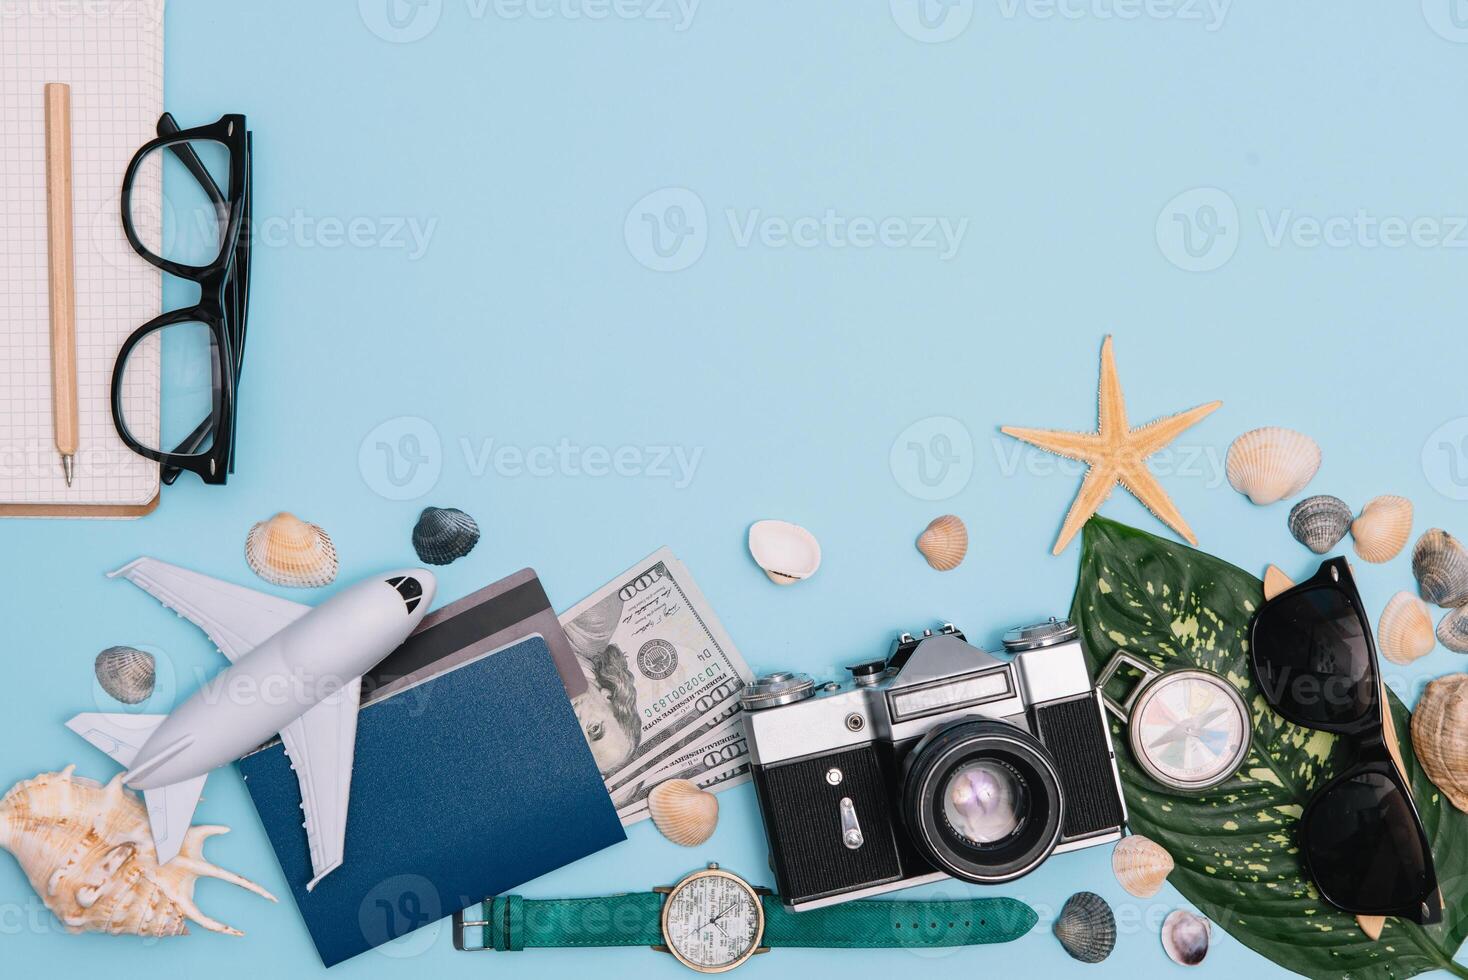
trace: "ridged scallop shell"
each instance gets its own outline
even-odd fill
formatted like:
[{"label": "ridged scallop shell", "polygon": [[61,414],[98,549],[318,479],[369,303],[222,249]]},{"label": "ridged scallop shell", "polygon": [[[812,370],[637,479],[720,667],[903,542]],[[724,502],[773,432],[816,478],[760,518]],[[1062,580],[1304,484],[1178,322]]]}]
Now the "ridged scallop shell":
[{"label": "ridged scallop shell", "polygon": [[1158,892],[1175,866],[1173,858],[1163,847],[1145,836],[1133,834],[1118,842],[1113,849],[1112,858],[1113,871],[1118,881],[1127,892],[1139,898],[1150,898]]},{"label": "ridged scallop shell", "polygon": [[204,914],[193,901],[194,886],[200,876],[224,880],[275,902],[275,898],[255,883],[209,863],[201,853],[205,839],[229,830],[220,826],[194,826],[187,831],[179,856],[159,867],[146,810],[137,796],[122,787],[122,773],[105,785],[73,775],[73,765],[59,772],[44,773],[16,784],[0,801],[0,847],[14,855],[38,896],[68,931],[139,935],[156,938],[187,934],[190,920],[212,931],[238,936],[242,933]]},{"label": "ridged scallop shell", "polygon": [[1351,526],[1356,553],[1367,562],[1380,563],[1391,560],[1404,548],[1410,536],[1413,516],[1413,506],[1407,498],[1394,495],[1383,495],[1369,500]]},{"label": "ridged scallop shell", "polygon": [[819,543],[812,533],[801,526],[778,520],[761,520],[752,525],[749,531],[748,544],[752,557],[772,581],[780,585],[787,585],[808,578],[816,572],[821,562],[821,551]]},{"label": "ridged scallop shell", "polygon": [[1468,811],[1468,674],[1457,673],[1440,678],[1428,684],[1412,714],[1411,728],[1413,748],[1418,760],[1433,783],[1459,810]]},{"label": "ridged scallop shell", "polygon": [[1448,649],[1458,653],[1468,653],[1468,606],[1461,606],[1451,611],[1440,620],[1436,630],[1437,640]]},{"label": "ridged scallop shell", "polygon": [[1266,505],[1293,496],[1303,490],[1319,469],[1321,461],[1321,450],[1315,441],[1302,433],[1279,427],[1266,427],[1245,432],[1233,441],[1227,453],[1226,474],[1231,485],[1257,505]]},{"label": "ridged scallop shell", "polygon": [[1350,528],[1354,515],[1350,506],[1340,499],[1329,495],[1317,495],[1303,499],[1292,508],[1288,517],[1289,530],[1294,538],[1317,554],[1325,554],[1344,538]]},{"label": "ridged scallop shell", "polygon": [[339,564],[334,545],[325,530],[282,511],[269,519],[255,524],[248,533],[245,550],[247,563],[256,574],[267,582],[288,587],[314,587],[327,585],[336,579]]},{"label": "ridged scallop shell", "polygon": [[473,549],[480,539],[480,530],[474,519],[463,511],[453,508],[428,507],[422,511],[412,533],[412,544],[420,560],[432,565],[446,565],[466,555]]},{"label": "ridged scallop shell", "polygon": [[648,805],[652,821],[660,832],[671,842],[684,846],[698,846],[709,839],[717,825],[719,806],[715,796],[686,779],[672,779],[659,784],[648,793]]},{"label": "ridged scallop shell", "polygon": [[1419,593],[1424,600],[1445,608],[1454,608],[1468,603],[1468,549],[1449,533],[1433,527],[1422,534],[1414,547],[1412,557],[1412,569],[1419,586]]},{"label": "ridged scallop shell", "polygon": [[114,646],[102,650],[95,659],[94,671],[99,684],[108,695],[125,704],[137,704],[146,700],[153,692],[156,680],[156,666],[154,658],[150,653],[125,646]]},{"label": "ridged scallop shell", "polygon": [[1170,958],[1180,965],[1195,966],[1201,963],[1207,955],[1211,937],[1211,923],[1187,910],[1179,909],[1169,914],[1164,921],[1161,932],[1162,945]]},{"label": "ridged scallop shell", "polygon": [[1378,620],[1378,645],[1380,653],[1390,662],[1405,666],[1430,653],[1435,646],[1436,638],[1429,607],[1417,596],[1404,591],[1392,596]]},{"label": "ridged scallop shell", "polygon": [[945,571],[955,568],[962,562],[968,547],[968,532],[962,520],[954,515],[943,515],[933,520],[917,539],[916,546],[933,569]]},{"label": "ridged scallop shell", "polygon": [[1099,963],[1106,959],[1115,947],[1117,932],[1115,916],[1111,908],[1101,896],[1084,890],[1070,897],[1064,905],[1053,926],[1053,933],[1067,953],[1078,961],[1090,964]]}]

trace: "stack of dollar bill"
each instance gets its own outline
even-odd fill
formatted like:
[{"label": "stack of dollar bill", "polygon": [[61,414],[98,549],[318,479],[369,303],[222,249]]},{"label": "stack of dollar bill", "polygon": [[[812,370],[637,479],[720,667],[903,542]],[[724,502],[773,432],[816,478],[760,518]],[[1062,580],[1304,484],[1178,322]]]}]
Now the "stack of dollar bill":
[{"label": "stack of dollar bill", "polygon": [[748,780],[748,758],[738,696],[753,676],[685,567],[665,547],[621,575],[562,615],[560,620],[588,680],[588,690],[572,702],[622,823],[629,824],[648,816],[647,793],[667,779],[687,779],[712,792]]}]

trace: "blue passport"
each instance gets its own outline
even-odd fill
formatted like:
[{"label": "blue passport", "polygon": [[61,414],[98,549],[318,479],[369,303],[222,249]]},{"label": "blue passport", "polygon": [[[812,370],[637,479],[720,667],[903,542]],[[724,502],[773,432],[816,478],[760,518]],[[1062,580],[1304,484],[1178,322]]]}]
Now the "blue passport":
[{"label": "blue passport", "polygon": [[328,967],[625,839],[625,835],[570,704],[546,641],[536,634],[366,706],[359,715],[343,865],[307,893],[312,871],[297,779],[279,741],[242,758],[238,764],[319,955]]}]

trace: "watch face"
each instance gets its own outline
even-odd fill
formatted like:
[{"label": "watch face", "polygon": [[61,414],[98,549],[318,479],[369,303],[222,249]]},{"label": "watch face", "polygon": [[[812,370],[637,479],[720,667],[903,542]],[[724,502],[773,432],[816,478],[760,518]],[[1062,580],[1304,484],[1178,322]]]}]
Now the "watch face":
[{"label": "watch face", "polygon": [[668,897],[663,912],[663,932],[668,948],[679,961],[698,971],[711,973],[729,970],[743,962],[756,948],[763,932],[763,908],[752,888],[734,875],[722,871],[710,870],[693,875],[679,883]]}]

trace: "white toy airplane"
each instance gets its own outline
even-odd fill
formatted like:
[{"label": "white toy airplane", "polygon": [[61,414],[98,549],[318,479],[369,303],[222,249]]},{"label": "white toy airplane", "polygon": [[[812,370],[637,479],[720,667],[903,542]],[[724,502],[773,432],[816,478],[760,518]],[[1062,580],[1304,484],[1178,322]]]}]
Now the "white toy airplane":
[{"label": "white toy airplane", "polygon": [[126,767],[125,784],[144,793],[159,865],[178,855],[208,772],[249,752],[279,733],[299,781],[314,876],[308,890],[342,863],[362,675],[399,646],[427,614],[437,583],[432,573],[418,568],[388,572],[344,589],[316,607],[305,606],[148,558],[141,558],[110,574],[128,579],[201,628],[232,663],[168,715],[88,713],[75,716],[66,725]]}]

